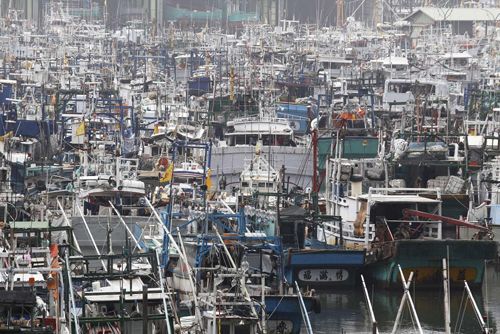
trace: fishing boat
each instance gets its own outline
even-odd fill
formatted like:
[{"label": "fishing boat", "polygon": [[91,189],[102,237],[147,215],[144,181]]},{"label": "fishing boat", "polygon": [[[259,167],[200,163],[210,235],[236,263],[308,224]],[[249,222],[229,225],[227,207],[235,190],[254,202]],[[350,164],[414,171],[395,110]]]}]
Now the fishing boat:
[{"label": "fishing boat", "polygon": [[296,282],[299,286],[320,288],[353,287],[358,283],[360,273],[365,261],[365,252],[362,248],[357,250],[347,249],[344,245],[342,239],[334,246],[318,239],[319,227],[327,221],[331,223],[332,217],[310,215],[303,207],[292,206],[281,210],[279,224],[285,250],[284,273],[288,282]]},{"label": "fishing boat", "polygon": [[0,224],[0,237],[2,241],[0,245],[0,304],[7,309],[8,313],[0,319],[0,327],[2,331],[10,332],[15,331],[23,332],[28,331],[35,333],[41,332],[58,333],[69,333],[66,323],[58,318],[65,308],[56,300],[60,297],[59,289],[64,279],[59,265],[58,244],[52,244],[48,236],[54,230],[44,215],[41,220],[23,221],[13,221],[7,213],[9,210],[8,205],[2,205],[1,210],[8,220]]},{"label": "fishing boat", "polygon": [[253,157],[255,153],[257,143],[262,154],[272,167],[276,169],[286,166],[286,175],[285,183],[299,186],[308,184],[312,176],[312,167],[307,163],[311,154],[309,149],[310,141],[303,144],[297,144],[292,130],[287,119],[275,117],[273,112],[269,115],[265,116],[238,118],[227,123],[228,129],[224,135],[224,139],[216,142],[212,151],[212,167],[214,171],[214,176],[220,177],[224,176],[228,185],[239,183],[239,176],[243,171],[242,162]]},{"label": "fishing boat", "polygon": [[[271,332],[273,327],[285,329],[287,333],[299,333],[302,320],[301,312],[307,312],[314,309],[319,310],[319,301],[312,297],[304,297],[301,302],[301,296],[284,293],[281,264],[282,258],[280,238],[254,230],[247,222],[251,217],[252,211],[245,213],[244,206],[239,206],[234,213],[229,207],[229,213],[225,213],[228,208],[225,202],[207,201],[207,187],[200,187],[202,198],[181,196],[172,192],[165,211],[155,215],[164,233],[162,248],[162,265],[167,266],[170,288],[178,292],[184,304],[195,309],[193,318],[189,318],[194,331],[202,329],[213,328],[220,318],[220,325],[226,328],[238,328],[240,323],[252,332],[266,328]],[[173,144],[181,148],[191,148],[196,144],[176,142]],[[203,182],[209,167],[208,163],[203,165]],[[203,147],[196,145],[206,151],[210,151],[210,145]],[[171,188],[175,182],[173,177],[170,181]],[[180,225],[178,219],[185,219]],[[268,313],[271,308],[274,312]]]}]

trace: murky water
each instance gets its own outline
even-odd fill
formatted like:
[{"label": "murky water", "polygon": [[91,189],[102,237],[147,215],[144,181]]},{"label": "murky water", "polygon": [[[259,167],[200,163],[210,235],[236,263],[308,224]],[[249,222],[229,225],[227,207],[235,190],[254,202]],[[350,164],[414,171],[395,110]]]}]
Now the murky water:
[{"label": "murky water", "polygon": [[[372,333],[372,325],[362,289],[359,287],[351,290],[317,291],[321,295],[322,307],[322,314],[313,314],[309,317],[315,334],[330,333]],[[412,296],[421,325],[424,333],[444,333],[444,316],[443,289],[437,290],[420,290],[416,287],[412,291]],[[489,326],[495,334],[500,327],[500,266],[489,265],[486,274],[482,289],[476,289],[473,293],[477,304],[482,314],[487,314]],[[400,302],[403,295],[403,288],[399,291],[389,291],[374,287],[368,287],[380,333],[392,333],[393,328]],[[466,296],[463,289],[453,289],[451,293],[451,332],[467,334],[482,333],[482,330],[471,305]],[[416,326],[412,320],[408,306],[404,308],[402,326],[395,333],[418,333]],[[459,310],[463,310],[465,305],[465,312],[459,319]]]}]

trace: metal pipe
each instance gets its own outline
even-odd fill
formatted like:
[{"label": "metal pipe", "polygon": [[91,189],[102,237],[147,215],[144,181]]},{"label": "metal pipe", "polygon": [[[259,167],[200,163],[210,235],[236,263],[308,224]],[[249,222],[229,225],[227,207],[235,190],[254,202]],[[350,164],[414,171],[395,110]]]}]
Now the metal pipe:
[{"label": "metal pipe", "polygon": [[[401,317],[405,303],[407,299],[407,295],[405,294],[404,293],[401,301],[400,304],[396,318],[393,329],[392,333],[395,334],[397,333],[398,328]],[[413,272],[411,272],[408,281],[408,287],[410,287],[412,279],[413,279]]]},{"label": "metal pipe", "polygon": [[367,249],[368,251],[369,243],[370,229],[371,209],[371,202],[372,188],[370,188],[368,193],[367,204],[367,212],[365,218],[365,232],[364,230],[365,236],[365,249]]},{"label": "metal pipe", "polygon": [[295,281],[295,285],[297,289],[297,293],[299,298],[301,312],[306,321],[306,327],[307,331],[309,334],[313,334],[313,332],[309,317],[303,300],[297,281]]},{"label": "metal pipe", "polygon": [[454,150],[454,154],[453,156],[454,160],[458,160],[459,147],[458,143],[452,143],[451,146],[452,144],[455,148]]},{"label": "metal pipe", "polygon": [[472,305],[477,318],[483,330],[483,333],[489,333],[489,329],[488,329],[483,317],[477,305],[473,296],[466,280],[464,280],[465,290],[466,288],[467,293]]},{"label": "metal pipe", "polygon": [[[67,272],[69,287],[72,305],[71,309],[74,317],[76,333],[79,333],[78,316],[77,318],[76,309],[76,305],[74,296],[72,280],[71,281],[71,276],[69,268],[69,263],[68,254],[67,251],[65,256],[66,260],[66,265],[68,269]],[[85,307],[85,304],[81,306]]]},{"label": "metal pipe", "polygon": [[377,323],[370,300],[363,275],[361,275],[361,278],[364,292],[370,315],[372,322],[373,328],[373,332],[374,334],[378,334],[378,330]]},{"label": "metal pipe", "polygon": [[[47,268],[31,268],[27,269],[17,268],[2,268],[0,269],[0,273],[11,273],[9,272],[18,273],[30,274],[43,273],[48,273],[52,271],[56,271],[57,272],[62,271],[62,268],[58,267],[59,268],[51,268],[45,267]],[[12,281],[12,283],[16,283],[16,281]]]},{"label": "metal pipe", "polygon": [[165,313],[166,324],[167,326],[168,334],[171,334],[170,322],[169,322],[167,305],[165,295],[163,283],[162,272],[159,255],[159,249],[157,249],[156,254],[158,265],[158,269],[160,280],[160,285],[162,293],[163,304]]},{"label": "metal pipe", "polygon": [[[147,285],[143,285],[143,300],[142,329],[143,333],[148,333],[148,289]],[[165,300],[165,295],[162,289],[162,298]],[[165,306],[165,301],[164,303],[164,308],[166,313],[167,313],[167,309]],[[168,322],[168,318],[167,321],[167,325],[169,328]],[[161,285],[163,289],[163,284],[161,284]],[[160,270],[158,271],[161,271],[161,267]]]},{"label": "metal pipe", "polygon": [[404,286],[405,292],[406,295],[410,305],[410,309],[413,314],[415,322],[416,322],[418,330],[420,334],[423,334],[423,330],[422,330],[420,322],[410,293],[409,290],[409,283],[406,282],[403,272],[400,265],[398,265],[402,281]]},{"label": "metal pipe", "polygon": [[447,260],[444,258],[442,259],[443,265],[443,280],[444,296],[444,300],[445,322],[445,333],[447,334],[451,334],[451,319],[450,310],[449,281],[447,264]]},{"label": "metal pipe", "polygon": [[[263,307],[265,304],[265,276],[261,274],[261,303]],[[262,307],[261,308],[262,326],[261,324],[263,334],[266,334],[267,332],[265,315],[266,315],[265,309],[266,308]],[[261,256],[262,258],[262,253]],[[261,269],[262,271],[262,266]]]}]

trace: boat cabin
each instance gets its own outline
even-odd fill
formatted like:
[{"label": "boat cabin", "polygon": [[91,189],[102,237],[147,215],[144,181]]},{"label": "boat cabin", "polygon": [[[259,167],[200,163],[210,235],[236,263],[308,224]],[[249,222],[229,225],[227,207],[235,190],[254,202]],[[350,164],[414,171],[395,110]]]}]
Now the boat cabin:
[{"label": "boat cabin", "polygon": [[321,76],[326,75],[330,77],[337,77],[341,76],[341,72],[344,67],[352,66],[352,60],[348,60],[341,57],[324,56],[319,58],[319,75]]},{"label": "boat cabin", "polygon": [[[389,105],[392,103],[396,103],[403,104],[411,101],[415,99],[417,95],[425,97],[429,100],[432,100],[437,98],[442,99],[447,99],[449,95],[449,86],[447,82],[443,81],[423,79],[419,80],[413,79],[388,79],[385,83],[383,98],[383,107],[389,109]],[[391,110],[398,110],[402,109],[402,106],[392,106]]]}]

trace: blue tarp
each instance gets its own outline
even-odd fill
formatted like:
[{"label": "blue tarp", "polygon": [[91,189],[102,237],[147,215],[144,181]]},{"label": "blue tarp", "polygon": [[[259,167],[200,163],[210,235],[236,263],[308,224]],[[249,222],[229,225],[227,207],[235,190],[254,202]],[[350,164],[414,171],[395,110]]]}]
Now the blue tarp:
[{"label": "blue tarp", "polygon": [[34,137],[38,138],[41,132],[40,129],[42,127],[46,136],[49,136],[54,133],[57,133],[58,129],[57,123],[55,123],[52,121],[43,121],[45,122],[30,120],[18,120],[14,123],[9,122],[8,124],[6,121],[7,115],[3,115],[0,119],[0,137],[10,132],[14,132],[14,136],[19,136]]},{"label": "blue tarp", "polygon": [[276,111],[279,118],[285,118],[289,120],[291,126],[294,131],[300,133],[304,133],[307,131],[310,121],[309,116],[311,117],[311,120],[316,118],[318,113],[317,109],[311,106],[311,114],[312,115],[308,115],[308,106],[292,104],[279,104]]},{"label": "blue tarp", "polygon": [[13,103],[11,101],[7,101],[7,99],[12,97],[12,85],[3,85],[3,89],[0,92],[0,105],[4,105],[2,104],[9,105]]}]

